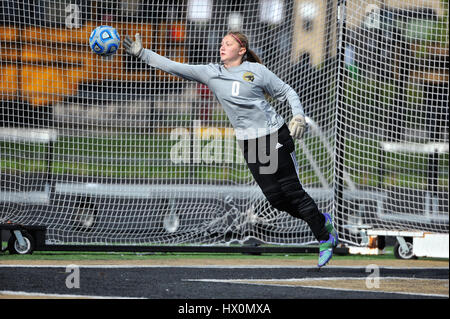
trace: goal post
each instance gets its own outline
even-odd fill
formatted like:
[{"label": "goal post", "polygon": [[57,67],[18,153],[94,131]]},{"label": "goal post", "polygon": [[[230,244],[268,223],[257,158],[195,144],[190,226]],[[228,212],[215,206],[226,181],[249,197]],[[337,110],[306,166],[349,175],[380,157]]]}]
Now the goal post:
[{"label": "goal post", "polygon": [[[449,112],[448,97],[448,1],[394,1],[342,1],[342,19],[339,24],[341,37],[339,73],[340,79],[337,94],[336,123],[336,172],[335,176],[336,202],[336,215],[343,240],[355,244],[361,243],[360,231],[370,229],[397,230],[405,231],[412,230],[448,233],[448,116]],[[342,171],[347,171],[359,190],[365,190],[366,194],[353,203],[346,200],[341,192],[347,188],[342,178]]]},{"label": "goal post", "polygon": [[[122,38],[140,33],[145,47],[178,62],[194,64],[219,63],[219,48],[222,37],[230,30],[240,30],[248,36],[251,48],[262,58],[264,64],[298,93],[307,115],[308,130],[296,149],[300,180],[322,211],[332,215],[344,244],[361,245],[360,228],[448,232],[448,1],[434,0],[383,1],[329,0],[253,0],[231,1],[198,0],[170,1],[122,1],[61,0],[57,1],[0,1],[0,177],[0,222],[47,226],[46,242],[50,245],[140,246],[159,245],[240,245],[250,242],[288,246],[303,246],[317,243],[306,223],[271,207],[254,181],[246,165],[226,115],[206,86],[181,79],[150,67],[127,55],[122,48],[110,58],[97,57],[89,48],[89,33],[100,24],[113,26]],[[287,123],[292,115],[288,102],[270,100],[274,107]]]}]

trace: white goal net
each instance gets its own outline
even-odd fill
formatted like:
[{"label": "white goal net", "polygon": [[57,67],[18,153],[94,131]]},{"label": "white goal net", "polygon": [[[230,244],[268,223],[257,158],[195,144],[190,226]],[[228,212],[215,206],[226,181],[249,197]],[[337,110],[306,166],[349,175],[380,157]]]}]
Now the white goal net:
[{"label": "white goal net", "polygon": [[[359,242],[358,229],[370,227],[391,230],[419,230],[448,233],[448,190],[449,155],[448,117],[449,113],[448,96],[449,57],[448,32],[448,1],[392,1],[347,1],[342,45],[341,49],[344,53],[344,66],[340,73],[336,122],[336,186],[338,195],[336,211],[344,238],[352,242]],[[346,197],[344,192],[349,189],[339,176],[346,172],[356,185],[356,196]]]},{"label": "white goal net", "polygon": [[[296,145],[300,180],[322,211],[331,213],[344,242],[359,245],[361,228],[409,229],[448,233],[448,1],[253,0],[231,1],[199,0],[170,1],[156,0],[125,0],[95,1],[87,0],[0,1],[0,224],[7,222],[47,226],[47,243],[123,245],[226,244],[254,241],[269,244],[302,245],[314,243],[314,237],[305,223],[269,206],[246,166],[225,113],[205,86],[186,81],[152,68],[127,55],[122,48],[110,58],[97,57],[89,48],[88,41],[91,31],[100,24],[114,26],[122,38],[140,32],[145,47],[179,62],[193,64],[219,63],[219,48],[222,37],[230,30],[240,30],[248,36],[251,48],[260,56],[266,66],[297,91],[308,117],[309,128],[303,141]],[[271,101],[286,123],[292,117],[288,102]]]}]

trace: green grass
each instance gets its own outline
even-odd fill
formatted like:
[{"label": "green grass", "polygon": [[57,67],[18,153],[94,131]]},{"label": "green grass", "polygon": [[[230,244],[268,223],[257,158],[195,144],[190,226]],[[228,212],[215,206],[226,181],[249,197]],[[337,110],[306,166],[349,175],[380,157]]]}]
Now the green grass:
[{"label": "green grass", "polygon": [[[31,254],[23,255],[12,255],[7,251],[5,252],[0,252],[0,261],[65,261],[69,262],[74,261],[140,261],[150,260],[155,261],[173,260],[196,259],[200,260],[204,259],[221,260],[240,260],[259,261],[270,260],[285,261],[308,260],[317,260],[317,253],[266,253],[257,255],[253,254],[235,253],[202,253],[188,252],[184,253],[176,252],[91,252],[85,251],[81,252],[75,251],[35,251]],[[335,254],[332,260],[361,261],[369,260],[376,262],[376,260],[393,260],[395,259],[393,246],[386,246],[384,250],[384,254],[376,255],[344,254],[346,255]],[[448,259],[426,257],[422,257],[420,260],[448,262]],[[7,242],[2,242],[2,249],[6,248]]]},{"label": "green grass", "polygon": [[[300,253],[296,254],[270,253],[258,255],[253,255],[237,253],[160,253],[142,252],[144,253],[134,252],[68,252],[60,251],[56,252],[36,251],[32,254],[24,255],[12,255],[8,252],[0,253],[0,261],[65,261],[69,262],[84,261],[94,261],[98,262],[107,261],[158,261],[195,259],[200,261],[205,259],[222,261],[223,260],[244,260],[257,262],[270,260],[285,261],[317,260],[317,254],[308,254]],[[372,262],[379,260],[394,260],[393,247],[386,247],[384,255],[341,255],[335,254],[332,260],[361,261],[369,260]],[[435,261],[448,261],[448,259],[430,258],[420,258],[420,260]]]},{"label": "green grass", "polygon": [[[0,253],[0,261],[27,260],[60,260],[64,261],[83,260],[143,260],[182,259],[239,259],[260,260],[269,259],[292,260],[313,260],[317,259],[317,254],[307,254],[301,253],[297,254],[271,253],[267,253],[259,255],[253,255],[238,253],[164,253],[157,252],[155,253],[149,252],[70,252],[60,251],[56,252],[52,251],[36,251],[32,254],[24,255],[12,255],[8,252]],[[353,260],[376,259],[390,259],[394,258],[392,247],[386,247],[385,251],[385,255],[372,256],[352,255],[334,255],[335,260]],[[2,245],[6,246],[6,242]]]}]

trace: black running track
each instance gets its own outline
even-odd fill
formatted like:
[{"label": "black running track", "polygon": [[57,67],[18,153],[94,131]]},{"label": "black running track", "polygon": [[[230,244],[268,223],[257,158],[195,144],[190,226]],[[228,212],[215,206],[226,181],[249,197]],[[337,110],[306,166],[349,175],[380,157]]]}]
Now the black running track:
[{"label": "black running track", "polygon": [[[64,266],[16,266],[0,265],[0,291],[36,293],[56,295],[73,295],[91,297],[116,297],[193,300],[198,299],[325,299],[405,299],[446,298],[433,295],[421,295],[367,291],[356,291],[298,287],[294,287],[223,282],[223,280],[250,279],[297,279],[329,277],[352,278],[367,278],[368,274],[365,267],[341,267],[329,266],[319,270],[313,267],[250,267],[240,266],[236,267],[228,266],[185,267],[133,266],[79,266],[79,287],[67,288],[67,282],[76,285],[76,281],[72,280],[76,274],[75,269]],[[422,278],[427,279],[449,279],[449,268],[402,268],[380,267],[380,277]]]}]

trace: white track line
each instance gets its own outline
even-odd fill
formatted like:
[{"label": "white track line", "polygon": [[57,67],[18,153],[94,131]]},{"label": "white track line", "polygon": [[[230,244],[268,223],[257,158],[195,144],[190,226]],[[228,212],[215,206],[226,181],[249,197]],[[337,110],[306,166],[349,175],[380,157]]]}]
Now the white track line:
[{"label": "white track line", "polygon": [[[267,282],[275,282],[280,281],[293,282],[316,281],[327,281],[350,280],[366,280],[366,277],[311,277],[307,278],[297,278],[275,279],[183,279],[186,281],[200,281],[231,282],[262,282],[260,281]],[[434,279],[411,277],[371,277],[372,280],[378,279],[379,280],[420,280],[441,281],[448,281],[448,279]]]},{"label": "white track line", "polygon": [[102,296],[84,295],[62,294],[51,294],[34,292],[14,291],[1,291],[0,289],[0,297],[2,297],[2,295],[11,296],[18,296],[35,297],[58,298],[74,298],[97,299],[145,299],[143,298],[119,297],[117,296]]},{"label": "white track line", "polygon": [[[244,284],[262,286],[271,286],[295,288],[302,288],[323,289],[340,291],[361,292],[381,293],[392,294],[398,294],[419,296],[438,297],[449,297],[449,295],[441,294],[414,293],[408,292],[398,292],[378,290],[351,289],[347,288],[328,287],[307,285],[293,286],[294,285],[271,283],[272,282],[283,281],[290,282],[302,282],[327,280],[331,281],[344,280],[364,280],[367,278],[355,277],[325,277],[321,278],[304,278],[298,279],[294,278],[286,279],[232,279],[228,280],[224,279],[186,279],[182,281],[203,282],[230,283],[231,284]],[[390,279],[425,280],[442,281],[447,281],[447,279],[435,279],[399,277],[380,277],[378,278],[383,280]],[[261,283],[261,281],[266,282],[268,283]]]},{"label": "white track line", "polygon": [[[199,268],[222,269],[243,269],[247,268],[252,269],[268,269],[272,268],[277,269],[285,268],[298,269],[317,269],[317,266],[294,266],[252,265],[203,265],[205,266],[189,265],[184,266],[176,265],[77,265],[72,263],[68,263],[64,265],[56,265],[52,264],[44,265],[26,265],[0,264],[0,268],[63,268],[69,266],[78,266],[79,268],[120,269],[147,268],[191,268],[195,269]],[[352,279],[363,280],[367,278],[363,277],[315,277],[313,278],[268,279],[182,279],[185,281],[210,282],[248,284],[264,286],[270,285],[273,286],[290,287],[292,288],[296,286],[270,283],[276,281],[295,281],[299,282],[304,281],[335,280],[350,280]],[[108,299],[135,299],[137,298],[100,296],[77,295],[62,295],[24,292],[0,291],[1,294],[36,296],[63,298],[85,298]],[[447,297],[449,295],[416,293],[397,292],[374,290],[363,290],[312,286],[306,285],[300,287],[309,288],[361,292],[376,292],[394,294],[400,294],[437,297]],[[442,270],[448,270],[448,267],[402,267],[380,266],[381,269],[393,269],[402,270],[406,269],[417,270],[429,269]],[[380,279],[390,279],[427,280],[444,281],[449,279],[436,279],[401,277],[380,277]],[[367,266],[327,266],[326,269],[365,269]],[[258,283],[255,281],[265,281],[268,283]]]}]

